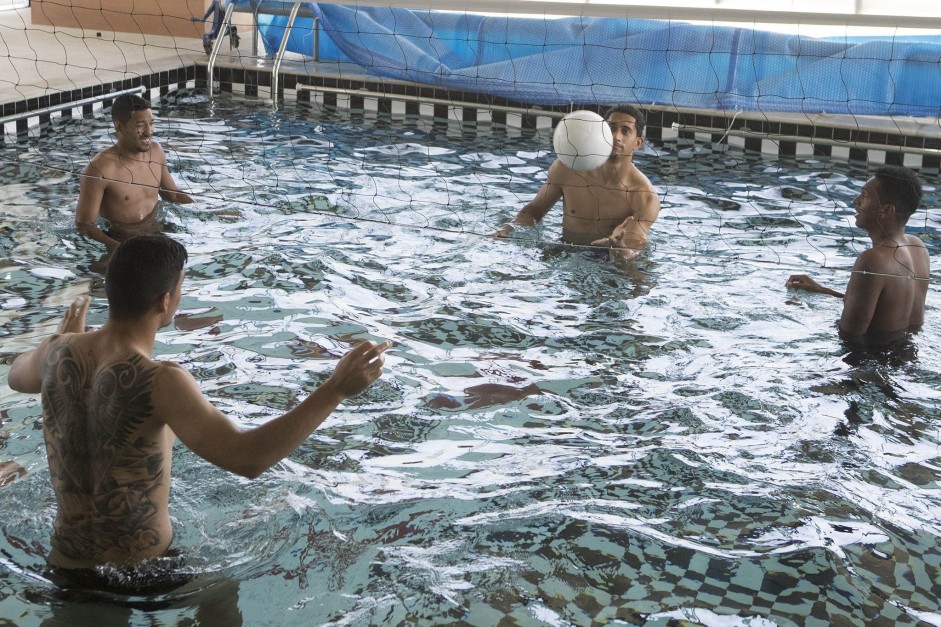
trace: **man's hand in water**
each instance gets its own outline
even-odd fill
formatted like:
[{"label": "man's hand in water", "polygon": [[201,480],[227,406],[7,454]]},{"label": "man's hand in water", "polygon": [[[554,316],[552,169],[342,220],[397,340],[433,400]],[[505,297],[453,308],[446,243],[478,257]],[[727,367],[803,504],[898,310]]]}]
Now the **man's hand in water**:
[{"label": "man's hand in water", "polygon": [[610,236],[592,241],[591,246],[610,247],[614,260],[625,261],[633,259],[640,255],[645,248],[646,242],[638,233],[638,224],[632,215],[615,228]]},{"label": "man's hand in water", "polygon": [[785,282],[785,287],[791,289],[795,289],[835,296],[839,298],[843,298],[844,294],[835,290],[823,286],[807,275],[793,275]]}]

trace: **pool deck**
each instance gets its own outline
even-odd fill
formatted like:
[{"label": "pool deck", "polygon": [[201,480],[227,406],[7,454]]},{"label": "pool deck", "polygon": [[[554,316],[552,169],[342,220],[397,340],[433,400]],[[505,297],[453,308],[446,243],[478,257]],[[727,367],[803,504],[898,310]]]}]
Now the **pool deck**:
[{"label": "pool deck", "polygon": [[[208,61],[201,40],[195,39],[96,31],[31,24],[29,8],[0,11],[0,105],[23,101],[56,93],[122,81],[196,65],[206,65]],[[217,67],[235,67],[245,69],[271,68],[271,58],[251,56],[251,43],[244,38],[239,49],[231,50],[224,45],[217,60]],[[363,76],[367,73],[354,64],[302,62],[288,58],[282,65],[282,71],[286,71],[349,76]]]},{"label": "pool deck", "polygon": [[32,25],[29,8],[0,12],[0,44],[4,49],[0,61],[0,104],[23,101],[57,92],[74,90],[191,65],[204,54],[199,40],[105,32],[37,25]]}]

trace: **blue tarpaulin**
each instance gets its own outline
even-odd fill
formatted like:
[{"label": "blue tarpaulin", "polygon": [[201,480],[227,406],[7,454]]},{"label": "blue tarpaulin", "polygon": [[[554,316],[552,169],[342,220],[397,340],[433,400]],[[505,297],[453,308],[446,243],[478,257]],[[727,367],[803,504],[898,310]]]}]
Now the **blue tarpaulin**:
[{"label": "blue tarpaulin", "polygon": [[[523,103],[547,105],[635,103],[719,110],[747,110],[865,115],[905,115],[941,118],[941,39],[837,41],[744,28],[641,19],[575,17],[559,18],[492,16],[441,11],[314,4],[310,7],[320,19],[320,59],[355,62],[377,76],[502,97]],[[296,20],[287,50],[313,56],[313,19]],[[275,51],[283,38],[286,17],[258,16],[267,52]]]}]

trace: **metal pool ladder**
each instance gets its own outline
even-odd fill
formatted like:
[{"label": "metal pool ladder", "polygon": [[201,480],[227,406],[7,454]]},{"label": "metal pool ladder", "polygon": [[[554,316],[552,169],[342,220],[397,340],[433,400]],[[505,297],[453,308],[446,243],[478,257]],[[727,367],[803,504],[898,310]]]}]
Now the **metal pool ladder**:
[{"label": "metal pool ladder", "polygon": [[[294,23],[298,15],[314,18],[314,61],[319,61],[319,17],[313,11],[309,2],[285,0],[228,0],[222,24],[224,29],[231,26],[233,12],[249,12],[253,14],[253,27],[252,52],[257,55],[258,15],[287,15],[288,19],[283,36],[273,62],[271,80],[271,100],[276,103],[278,98],[280,68]],[[213,75],[216,59],[221,48],[223,37],[217,37],[213,44],[207,68],[209,94],[213,96],[214,88]]]}]

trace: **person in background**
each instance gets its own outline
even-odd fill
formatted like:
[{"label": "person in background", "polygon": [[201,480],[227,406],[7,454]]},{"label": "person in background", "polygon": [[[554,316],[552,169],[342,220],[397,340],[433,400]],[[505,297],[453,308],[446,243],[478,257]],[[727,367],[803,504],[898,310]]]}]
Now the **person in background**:
[{"label": "person in background", "polygon": [[849,340],[859,340],[876,345],[891,342],[905,332],[918,330],[923,323],[930,268],[928,250],[917,236],[904,233],[907,222],[918,207],[922,194],[920,181],[914,172],[902,166],[887,166],[880,169],[867,181],[854,201],[856,226],[867,231],[873,245],[857,257],[845,293],[823,286],[807,275],[793,275],[786,282],[785,287],[835,296],[844,300],[842,313],[837,324],[841,335]]},{"label": "person in background", "polygon": [[[117,140],[115,144],[99,152],[82,171],[75,221],[79,233],[103,244],[110,251],[116,248],[120,242],[136,235],[158,233],[162,229],[157,217],[158,197],[177,203],[192,203],[193,199],[179,188],[168,171],[164,149],[153,139],[154,121],[149,102],[137,95],[123,95],[114,100],[111,111]],[[108,221],[108,231],[101,230],[97,224],[99,216]]]},{"label": "person in background", "polygon": [[660,205],[658,195],[649,180],[633,163],[633,154],[642,146],[645,115],[640,109],[632,105],[620,105],[609,110],[604,117],[612,132],[613,150],[607,162],[594,170],[573,170],[557,159],[549,168],[547,179],[532,201],[523,207],[513,221],[502,226],[494,235],[501,238],[506,237],[518,226],[531,226],[541,221],[559,199],[563,200],[562,238],[566,243],[609,247],[617,259],[632,259],[643,251],[649,239],[649,231],[659,215]]}]

